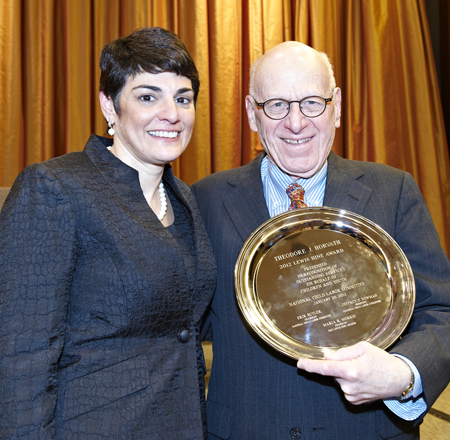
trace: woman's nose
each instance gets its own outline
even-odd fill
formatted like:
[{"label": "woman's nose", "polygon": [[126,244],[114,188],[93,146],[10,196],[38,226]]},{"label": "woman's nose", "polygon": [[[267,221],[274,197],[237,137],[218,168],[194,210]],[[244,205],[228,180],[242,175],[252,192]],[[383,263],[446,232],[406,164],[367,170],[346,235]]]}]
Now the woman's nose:
[{"label": "woman's nose", "polygon": [[171,100],[163,100],[160,105],[160,108],[158,114],[158,118],[161,120],[166,120],[172,123],[174,123],[178,122],[180,118],[179,115],[179,109],[177,105],[174,101],[170,99]]}]

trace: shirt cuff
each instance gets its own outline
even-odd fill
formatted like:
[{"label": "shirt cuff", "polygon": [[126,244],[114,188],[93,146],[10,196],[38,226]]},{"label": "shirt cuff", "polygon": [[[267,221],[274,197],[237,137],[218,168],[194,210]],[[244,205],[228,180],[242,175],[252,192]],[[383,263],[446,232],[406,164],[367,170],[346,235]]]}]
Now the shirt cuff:
[{"label": "shirt cuff", "polygon": [[407,363],[411,369],[414,375],[415,383],[413,388],[404,399],[397,398],[387,399],[384,400],[385,405],[395,414],[399,417],[405,420],[410,421],[417,419],[426,411],[427,407],[424,397],[422,396],[423,392],[421,377],[419,372],[415,365],[410,360],[403,356],[398,354],[392,354],[401,359]]}]

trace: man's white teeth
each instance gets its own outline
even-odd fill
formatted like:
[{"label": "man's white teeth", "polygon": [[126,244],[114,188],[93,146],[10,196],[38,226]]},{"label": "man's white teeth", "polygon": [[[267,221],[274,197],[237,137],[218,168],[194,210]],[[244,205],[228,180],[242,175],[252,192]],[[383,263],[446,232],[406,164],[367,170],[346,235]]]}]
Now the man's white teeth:
[{"label": "man's white teeth", "polygon": [[149,135],[150,134],[157,137],[172,138],[174,138],[178,136],[178,132],[174,131],[169,132],[165,131],[149,131]]},{"label": "man's white teeth", "polygon": [[304,138],[306,139],[296,140],[289,139],[285,139],[284,138],[285,142],[292,144],[301,144],[309,141],[312,138]]}]

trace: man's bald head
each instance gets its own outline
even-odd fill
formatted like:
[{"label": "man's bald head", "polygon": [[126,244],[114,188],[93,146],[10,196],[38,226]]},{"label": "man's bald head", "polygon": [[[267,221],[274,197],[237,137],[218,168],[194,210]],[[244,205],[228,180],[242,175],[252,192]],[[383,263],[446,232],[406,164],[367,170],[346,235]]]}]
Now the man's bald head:
[{"label": "man's bald head", "polygon": [[333,68],[328,57],[325,53],[317,51],[311,47],[302,43],[294,41],[289,41],[280,44],[271,49],[254,62],[250,70],[250,95],[255,96],[257,84],[262,80],[261,76],[266,77],[275,73],[277,81],[279,79],[279,75],[284,68],[290,67],[294,64],[301,68],[305,69],[309,67],[314,68],[319,67],[324,76],[324,80],[328,82],[326,86],[331,92],[336,86],[333,70]]}]

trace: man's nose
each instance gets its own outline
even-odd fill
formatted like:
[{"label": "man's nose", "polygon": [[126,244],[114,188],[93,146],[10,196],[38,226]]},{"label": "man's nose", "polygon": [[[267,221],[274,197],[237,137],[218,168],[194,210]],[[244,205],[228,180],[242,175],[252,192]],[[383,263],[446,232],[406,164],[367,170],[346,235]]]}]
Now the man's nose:
[{"label": "man's nose", "polygon": [[290,104],[290,111],[288,115],[285,119],[285,126],[293,132],[297,133],[301,131],[306,127],[308,123],[308,119],[300,110],[300,105],[297,101]]}]

